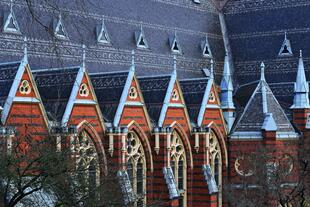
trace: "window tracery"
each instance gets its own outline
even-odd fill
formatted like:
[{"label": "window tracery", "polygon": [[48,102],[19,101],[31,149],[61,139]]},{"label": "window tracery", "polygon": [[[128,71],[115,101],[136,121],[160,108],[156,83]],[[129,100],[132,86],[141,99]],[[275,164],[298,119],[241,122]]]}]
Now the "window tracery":
[{"label": "window tracery", "polygon": [[88,188],[92,188],[95,186],[99,186],[100,182],[100,172],[98,155],[94,144],[91,140],[87,133],[84,131],[77,137],[75,145],[76,162],[76,166],[78,174],[84,178],[86,185]]},{"label": "window tracery", "polygon": [[19,88],[19,92],[24,95],[30,94],[31,93],[31,89],[29,81],[25,80],[22,80],[21,84]]},{"label": "window tracery", "polygon": [[81,84],[79,92],[80,96],[84,97],[88,97],[89,93],[89,90],[87,84],[83,83],[84,84]]},{"label": "window tracery", "polygon": [[187,197],[186,194],[186,159],[185,148],[180,136],[179,135],[175,130],[172,135],[171,146],[171,156],[170,165],[173,172],[174,176],[180,195],[179,202],[179,206],[182,207],[188,206],[186,204]]},{"label": "window tracery", "polygon": [[129,98],[132,99],[136,99],[138,95],[137,90],[135,87],[131,87],[129,91]]},{"label": "window tracery", "polygon": [[218,194],[218,206],[221,207],[222,205],[222,165],[221,150],[219,142],[216,136],[212,131],[210,134],[209,145],[210,163],[211,167],[216,183],[218,186],[219,193]]},{"label": "window tracery", "polygon": [[215,96],[214,92],[211,91],[209,97],[209,101],[212,103],[214,103],[216,99]]},{"label": "window tracery", "polygon": [[132,132],[129,132],[127,136],[127,171],[132,185],[133,191],[136,197],[134,204],[135,207],[142,207],[146,205],[146,166],[145,155],[142,143],[136,133]]},{"label": "window tracery", "polygon": [[179,95],[177,89],[174,89],[172,93],[172,100],[174,101],[178,101],[179,99]]}]

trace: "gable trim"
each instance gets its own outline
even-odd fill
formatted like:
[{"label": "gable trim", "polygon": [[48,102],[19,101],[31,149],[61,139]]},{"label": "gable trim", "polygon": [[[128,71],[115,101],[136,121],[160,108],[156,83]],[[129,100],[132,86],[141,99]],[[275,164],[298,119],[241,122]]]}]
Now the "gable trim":
[{"label": "gable trim", "polygon": [[212,89],[213,81],[211,78],[208,82],[203,98],[199,112],[197,119],[197,125],[200,127],[202,124],[204,116],[205,111],[208,104],[208,101],[211,89]]},{"label": "gable trim", "polygon": [[76,100],[77,95],[84,76],[85,69],[82,67],[81,67],[78,72],[75,83],[74,84],[70,95],[69,100],[66,107],[61,123],[64,126],[66,126],[69,120],[74,104]]}]

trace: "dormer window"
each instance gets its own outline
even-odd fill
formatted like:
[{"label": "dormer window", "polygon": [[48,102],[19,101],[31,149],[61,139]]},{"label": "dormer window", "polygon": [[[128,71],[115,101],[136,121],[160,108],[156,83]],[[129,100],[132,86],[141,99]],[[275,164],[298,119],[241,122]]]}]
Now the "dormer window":
[{"label": "dormer window", "polygon": [[136,99],[138,95],[137,90],[135,87],[131,87],[129,91],[129,98],[132,99]]},{"label": "dormer window", "polygon": [[148,44],[146,40],[142,26],[141,27],[140,31],[135,32],[136,47],[139,48],[145,49],[148,48]]},{"label": "dormer window", "polygon": [[193,0],[194,3],[199,4],[201,3],[200,0]]},{"label": "dormer window", "polygon": [[174,101],[178,101],[179,99],[179,95],[177,90],[175,88],[172,93],[172,100]]},{"label": "dormer window", "polygon": [[285,37],[282,45],[278,55],[280,57],[292,56],[293,55],[290,41],[287,37],[287,33],[285,33]]},{"label": "dormer window", "polygon": [[31,88],[29,82],[27,80],[23,80],[21,83],[21,84],[19,88],[19,92],[24,95],[27,95],[31,93]]},{"label": "dormer window", "polygon": [[173,53],[176,53],[180,54],[181,52],[181,48],[179,44],[178,38],[176,33],[175,32],[174,36],[169,38],[170,48]]},{"label": "dormer window", "polygon": [[54,22],[54,35],[56,38],[63,39],[68,39],[68,37],[63,23],[62,16],[60,13],[59,16],[57,20],[55,21]]},{"label": "dormer window", "polygon": [[84,83],[80,86],[79,95],[82,97],[88,97],[89,95],[89,91],[88,86]]},{"label": "dormer window", "polygon": [[5,14],[4,21],[3,33],[4,32],[6,33],[21,34],[20,30],[15,14],[13,10],[13,3],[11,3],[10,10],[9,12]]},{"label": "dormer window", "polygon": [[105,24],[104,19],[102,19],[102,23],[96,27],[97,41],[99,43],[110,43],[110,39],[108,34],[107,31]]},{"label": "dormer window", "polygon": [[205,57],[212,58],[212,55],[210,47],[207,36],[206,36],[205,40],[202,41],[201,44],[202,55]]}]

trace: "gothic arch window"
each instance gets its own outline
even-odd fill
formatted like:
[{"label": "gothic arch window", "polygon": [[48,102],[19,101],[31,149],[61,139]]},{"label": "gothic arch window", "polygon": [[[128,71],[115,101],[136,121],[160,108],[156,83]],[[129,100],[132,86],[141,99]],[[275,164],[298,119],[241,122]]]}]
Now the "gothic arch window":
[{"label": "gothic arch window", "polygon": [[171,154],[170,165],[173,172],[176,183],[177,186],[180,194],[179,202],[179,206],[181,207],[185,207],[187,206],[186,179],[187,181],[186,174],[187,174],[186,167],[186,159],[185,148],[180,136],[175,130],[172,134],[171,147]]},{"label": "gothic arch window", "polygon": [[218,207],[221,207],[222,205],[222,161],[220,145],[218,139],[214,133],[211,130],[209,142],[210,144],[209,149],[210,159],[210,163],[212,171],[213,174],[219,191],[218,196]]},{"label": "gothic arch window", "polygon": [[127,171],[132,185],[133,191],[136,197],[134,204],[135,207],[142,207],[146,205],[146,166],[145,155],[144,151],[143,146],[139,138],[135,132],[132,131],[128,133],[127,138]]},{"label": "gothic arch window", "polygon": [[78,136],[76,140],[75,146],[76,162],[76,167],[78,175],[84,180],[85,184],[88,189],[93,189],[95,185],[97,188],[100,184],[100,173],[99,160],[97,152],[94,144],[89,136],[86,131],[82,131]]}]

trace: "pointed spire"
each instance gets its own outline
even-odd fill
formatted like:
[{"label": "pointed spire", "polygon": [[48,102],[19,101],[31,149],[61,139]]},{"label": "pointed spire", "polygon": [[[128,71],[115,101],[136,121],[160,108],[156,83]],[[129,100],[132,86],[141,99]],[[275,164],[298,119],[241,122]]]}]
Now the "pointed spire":
[{"label": "pointed spire", "polygon": [[83,48],[82,61],[82,66],[84,70],[86,67],[86,47],[84,43],[82,47]]},{"label": "pointed spire", "polygon": [[210,62],[211,63],[210,70],[210,78],[213,79],[214,79],[214,61],[212,58]]},{"label": "pointed spire", "polygon": [[136,51],[132,50],[131,55],[131,70],[133,70],[134,72],[135,68],[135,52]]},{"label": "pointed spire", "polygon": [[260,80],[262,81],[266,81],[265,78],[265,65],[263,61],[260,66],[261,70],[261,75]]},{"label": "pointed spire", "polygon": [[27,41],[27,37],[24,37],[24,44],[23,48],[24,46],[23,50],[24,56],[23,55],[23,60],[24,62],[28,62],[28,56]]},{"label": "pointed spire", "polygon": [[294,99],[293,106],[290,108],[308,108],[310,107],[309,102],[309,96],[308,98],[309,90],[309,85],[306,79],[305,71],[304,66],[302,52],[302,50],[300,50],[300,54],[298,68],[297,72],[296,81],[294,85]]}]

